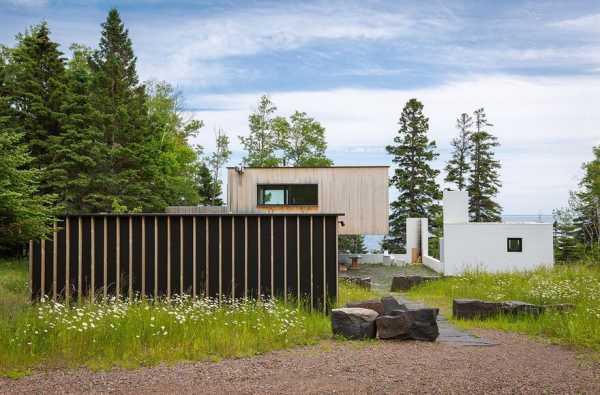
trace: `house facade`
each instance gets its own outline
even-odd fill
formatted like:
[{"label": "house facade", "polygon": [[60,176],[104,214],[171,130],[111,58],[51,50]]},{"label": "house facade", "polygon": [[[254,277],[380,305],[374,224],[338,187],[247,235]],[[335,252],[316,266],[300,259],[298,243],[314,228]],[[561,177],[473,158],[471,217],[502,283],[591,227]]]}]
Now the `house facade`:
[{"label": "house facade", "polygon": [[340,214],[339,234],[384,235],[388,233],[388,166],[334,166],[328,167],[296,168],[292,167],[262,168],[228,168],[227,203],[229,211],[235,213],[328,213]]},{"label": "house facade", "polygon": [[419,249],[418,253],[422,258],[423,263],[446,275],[457,275],[469,270],[482,270],[488,272],[501,272],[531,270],[541,266],[551,267],[554,263],[553,246],[553,224],[543,223],[525,223],[489,222],[479,223],[469,222],[468,205],[468,194],[464,191],[445,191],[443,201],[443,237],[440,241],[440,260],[429,257],[427,250],[427,219],[408,219],[407,224],[408,235],[406,241],[411,243],[412,250]]}]

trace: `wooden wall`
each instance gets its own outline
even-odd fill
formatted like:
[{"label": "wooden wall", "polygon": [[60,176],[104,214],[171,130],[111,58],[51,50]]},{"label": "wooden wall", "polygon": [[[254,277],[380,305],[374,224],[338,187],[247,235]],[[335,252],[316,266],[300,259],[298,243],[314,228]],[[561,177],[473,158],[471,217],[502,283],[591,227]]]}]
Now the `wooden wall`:
[{"label": "wooden wall", "polygon": [[337,217],[333,215],[249,215],[227,214],[190,215],[162,214],[99,215],[68,216],[55,225],[55,231],[50,239],[30,242],[30,283],[32,300],[38,300],[43,296],[58,300],[79,301],[112,295],[125,298],[144,297],[170,297],[183,294],[220,298],[241,298],[276,297],[286,300],[302,300],[315,309],[324,310],[337,300]]},{"label": "wooden wall", "polygon": [[[241,174],[233,168],[228,169],[228,206],[232,212],[253,212],[276,213],[290,212],[315,213],[335,213],[344,214],[340,218],[346,225],[339,228],[339,234],[363,234],[384,235],[388,233],[388,166],[370,167],[361,167],[297,168],[245,168]],[[319,184],[319,206],[293,206],[266,208],[262,206],[257,208],[257,184],[291,184]]]}]

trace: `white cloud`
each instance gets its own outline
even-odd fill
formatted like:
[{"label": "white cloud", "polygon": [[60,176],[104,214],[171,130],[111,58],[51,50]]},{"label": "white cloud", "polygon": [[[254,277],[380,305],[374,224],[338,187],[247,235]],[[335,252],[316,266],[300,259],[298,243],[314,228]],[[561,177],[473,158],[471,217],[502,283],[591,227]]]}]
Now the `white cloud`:
[{"label": "white cloud", "polygon": [[600,14],[593,14],[576,18],[564,20],[551,25],[554,26],[566,29],[586,32],[595,33],[600,33]]},{"label": "white cloud", "polygon": [[47,0],[2,0],[1,2],[0,0],[0,5],[4,3],[5,4],[16,7],[31,8],[38,8],[47,6],[48,2]]},{"label": "white cloud", "polygon": [[[590,158],[592,145],[600,144],[600,114],[597,110],[597,99],[600,95],[600,80],[592,78],[535,78],[492,76],[453,82],[436,88],[405,90],[346,89],[308,92],[273,92],[272,98],[282,114],[289,114],[295,110],[305,111],[326,126],[329,148],[337,150],[360,146],[384,146],[391,142],[397,130],[397,120],[406,101],[414,96],[423,102],[425,114],[430,118],[430,134],[443,152],[447,152],[449,140],[455,135],[455,119],[461,112],[470,112],[483,105],[493,125],[493,132],[502,142],[497,154],[503,163],[502,178],[504,185],[499,199],[509,213],[536,213],[541,210],[546,213],[566,202],[568,190],[576,187],[582,162]],[[240,150],[238,139],[234,136],[247,134],[247,119],[262,91],[250,94],[212,95],[199,95],[188,98],[195,106],[220,109],[200,112],[193,114],[206,122],[207,131],[199,137],[198,142],[210,147],[212,143],[212,128],[222,127],[230,133],[234,149]],[[361,154],[354,154],[355,163],[361,164]],[[440,168],[447,158],[440,158]],[[382,155],[382,161],[390,159]]]}]

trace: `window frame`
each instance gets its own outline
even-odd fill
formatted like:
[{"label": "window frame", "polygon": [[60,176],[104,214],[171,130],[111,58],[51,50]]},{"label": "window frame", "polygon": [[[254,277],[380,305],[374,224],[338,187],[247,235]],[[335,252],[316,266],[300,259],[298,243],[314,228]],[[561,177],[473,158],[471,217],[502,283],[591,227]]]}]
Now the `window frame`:
[{"label": "window frame", "polygon": [[[523,238],[521,237],[508,237],[507,240],[507,252],[516,252],[518,253],[523,252]],[[518,249],[511,249],[511,241],[513,241],[516,240],[518,241]]]},{"label": "window frame", "polygon": [[[257,194],[257,206],[270,207],[297,206],[308,206],[317,207],[319,204],[319,184],[315,183],[288,183],[284,184],[257,184],[256,188]],[[295,186],[300,186],[304,187],[307,186],[315,188],[316,196],[315,194],[316,199],[315,203],[290,203],[290,188]],[[275,190],[282,190],[284,194],[284,204],[276,203],[265,203],[264,198],[265,191],[270,189]]]}]

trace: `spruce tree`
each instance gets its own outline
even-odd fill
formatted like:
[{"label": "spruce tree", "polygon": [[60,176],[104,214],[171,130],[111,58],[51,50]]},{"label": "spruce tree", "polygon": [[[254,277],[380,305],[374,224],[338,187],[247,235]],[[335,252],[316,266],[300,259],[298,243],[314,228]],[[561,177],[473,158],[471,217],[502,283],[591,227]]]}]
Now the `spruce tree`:
[{"label": "spruce tree", "polygon": [[451,141],[452,148],[452,157],[448,162],[445,169],[447,173],[445,180],[447,182],[455,185],[458,190],[461,191],[465,189],[467,185],[468,177],[470,168],[469,159],[472,145],[471,140],[471,128],[473,124],[472,119],[468,114],[464,113],[457,120],[456,126],[459,130],[459,136]]},{"label": "spruce tree", "polygon": [[365,239],[364,235],[340,235],[338,238],[338,248],[340,251],[352,253],[357,254],[366,254],[368,251],[365,245]]},{"label": "spruce tree", "polygon": [[475,129],[471,136],[472,146],[473,146],[470,164],[471,171],[467,188],[469,195],[469,210],[472,222],[497,222],[501,220],[501,206],[494,199],[501,184],[499,176],[500,162],[495,159],[494,148],[498,146],[497,138],[485,130],[492,125],[487,120],[485,112],[483,108],[474,111]]},{"label": "spruce tree", "polygon": [[94,109],[90,101],[90,93],[92,78],[92,74],[87,60],[91,51],[84,46],[72,45],[73,57],[69,62],[66,74],[66,83],[63,101],[61,107],[61,134],[51,137],[50,142],[52,162],[48,166],[48,183],[58,196],[60,202],[66,212],[93,212],[103,208],[102,202],[95,199],[96,193],[102,186],[98,183],[100,166],[106,158],[107,152],[107,147],[103,139],[103,135],[99,128],[98,112]]},{"label": "spruce tree", "polygon": [[106,20],[102,25],[101,40],[98,48],[92,56],[91,64],[94,75],[92,86],[92,104],[99,113],[100,119],[99,127],[103,135],[104,142],[107,146],[107,157],[99,173],[99,183],[103,187],[95,193],[93,199],[100,203],[103,210],[110,211],[115,205],[148,210],[159,210],[164,207],[164,203],[156,191],[156,184],[153,179],[155,154],[146,144],[150,136],[145,89],[139,83],[136,68],[136,62],[131,41],[117,10],[111,9]]},{"label": "spruce tree", "polygon": [[412,217],[433,218],[440,208],[437,202],[441,197],[441,192],[436,180],[439,171],[432,168],[431,163],[439,154],[435,152],[436,148],[435,141],[430,141],[427,135],[429,127],[428,120],[423,113],[423,104],[416,99],[410,99],[406,104],[402,112],[399,122],[400,128],[394,140],[395,145],[390,145],[385,148],[393,157],[392,161],[397,165],[390,182],[399,192],[398,198],[391,203],[390,228],[389,236],[385,237],[382,243],[382,248],[394,253],[400,253],[404,252],[406,240],[406,219]]},{"label": "spruce tree", "polygon": [[[8,66],[8,72],[11,76],[7,83],[7,93],[19,133],[23,135],[24,140],[32,156],[31,166],[44,170],[52,161],[50,146],[50,138],[59,135],[61,131],[61,125],[60,121],[63,116],[61,110],[65,87],[65,60],[56,43],[51,40],[48,26],[45,22],[32,27],[28,32],[17,35],[17,46],[10,51],[11,60]],[[42,174],[41,187],[42,192],[52,192],[47,183],[48,178]]]}]

